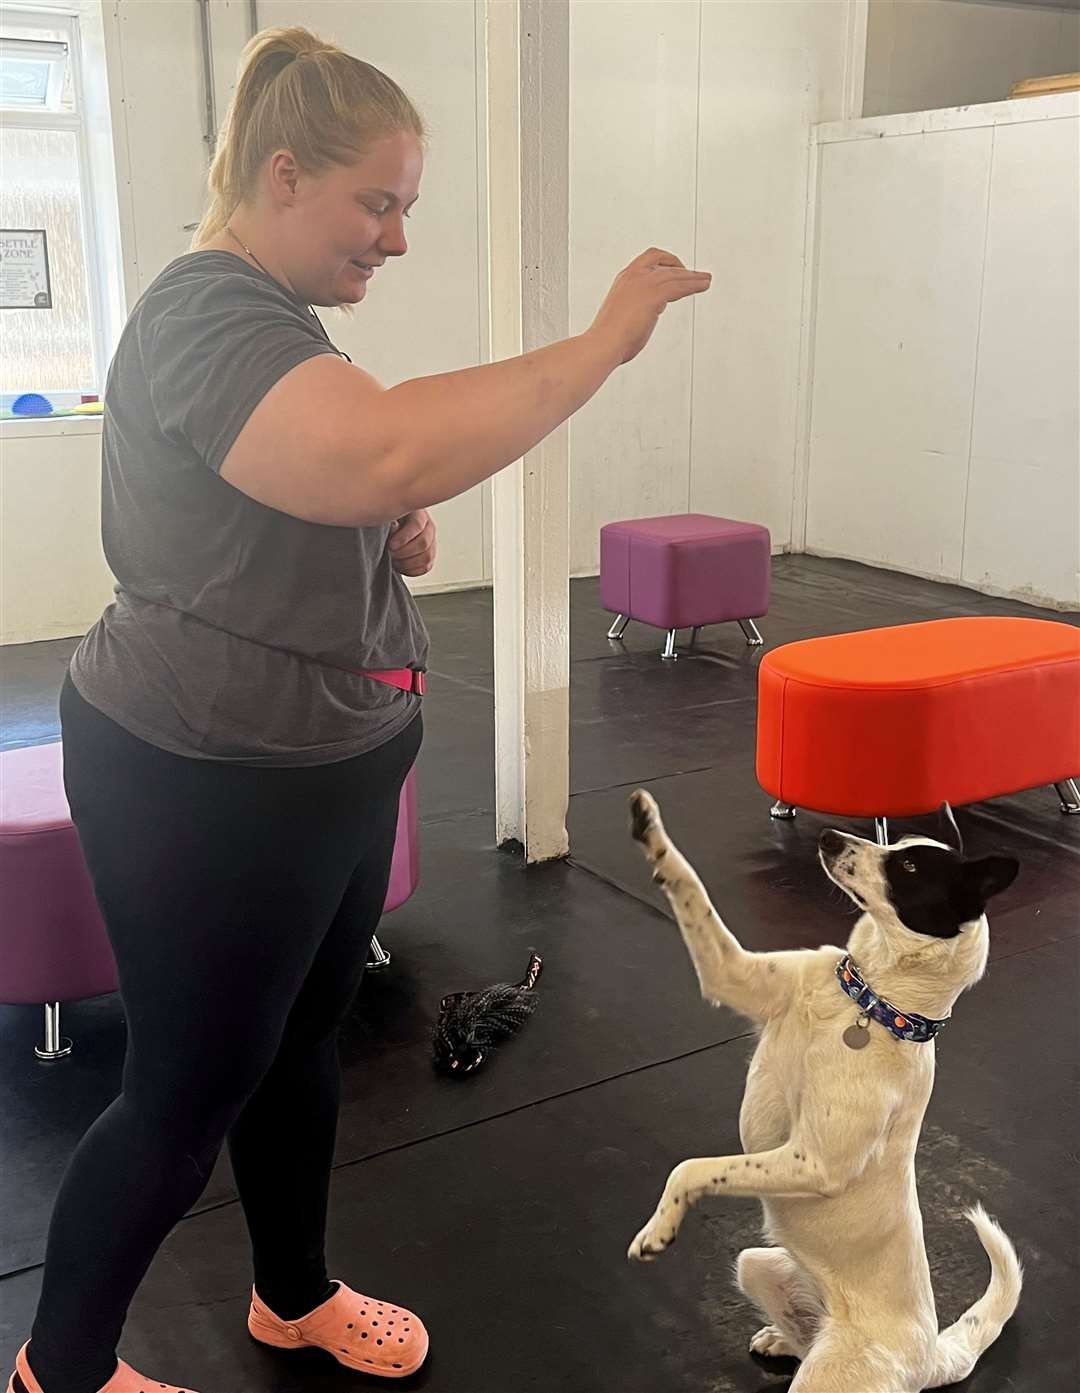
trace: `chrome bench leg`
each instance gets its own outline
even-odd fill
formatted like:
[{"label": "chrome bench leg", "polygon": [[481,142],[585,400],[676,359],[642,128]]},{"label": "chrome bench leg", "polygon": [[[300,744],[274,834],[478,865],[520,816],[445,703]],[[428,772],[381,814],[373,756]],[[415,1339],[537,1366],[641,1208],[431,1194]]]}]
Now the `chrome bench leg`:
[{"label": "chrome bench leg", "polygon": [[743,619],[738,621],[741,629],[746,638],[748,646],[759,646],[763,644],[763,637],[752,619]]},{"label": "chrome bench leg", "polygon": [[880,817],[875,819],[875,835],[878,846],[889,846],[889,836],[888,823],[886,817]]},{"label": "chrome bench leg", "polygon": [[673,629],[667,631],[666,643],[662,655],[662,659],[666,661],[672,661],[677,660],[678,655],[675,651],[674,647],[677,633],[677,630]]},{"label": "chrome bench leg", "polygon": [[1068,779],[1054,785],[1061,803],[1061,812],[1070,815],[1080,815],[1080,792],[1074,779]]},{"label": "chrome bench leg", "polygon": [[35,1046],[35,1054],[39,1059],[48,1061],[57,1059],[70,1055],[72,1048],[71,1040],[62,1038],[60,1031],[60,1002],[45,1003],[45,1037],[43,1046]]},{"label": "chrome bench leg", "polygon": [[796,817],[797,808],[779,799],[770,809],[770,817],[777,820],[792,820]]},{"label": "chrome bench leg", "polygon": [[618,615],[615,621],[610,628],[607,634],[608,639],[617,640],[622,638],[630,621],[629,616]]},{"label": "chrome bench leg", "polygon": [[371,942],[368,959],[366,966],[368,971],[383,970],[391,964],[391,956],[382,946],[377,937],[373,936]]}]

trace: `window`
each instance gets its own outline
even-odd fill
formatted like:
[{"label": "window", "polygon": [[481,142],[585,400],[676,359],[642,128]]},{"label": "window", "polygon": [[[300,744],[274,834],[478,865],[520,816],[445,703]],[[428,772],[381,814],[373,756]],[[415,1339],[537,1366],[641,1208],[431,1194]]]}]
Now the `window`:
[{"label": "window", "polygon": [[0,104],[5,108],[55,111],[73,109],[67,42],[42,39],[0,37]]},{"label": "window", "polygon": [[43,394],[56,409],[78,404],[82,395],[101,394],[109,344],[104,343],[105,298],[99,251],[101,219],[94,214],[90,185],[91,164],[85,116],[79,23],[75,15],[52,9],[22,9],[5,5],[0,14],[0,230],[45,233],[50,299],[49,308],[10,308],[0,305],[0,412],[8,416],[13,399],[25,393]]}]

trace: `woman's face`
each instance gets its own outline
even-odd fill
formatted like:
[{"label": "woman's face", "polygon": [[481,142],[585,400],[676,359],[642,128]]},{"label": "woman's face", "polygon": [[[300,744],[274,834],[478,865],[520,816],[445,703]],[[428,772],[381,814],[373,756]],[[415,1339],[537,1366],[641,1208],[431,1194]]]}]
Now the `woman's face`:
[{"label": "woman's face", "polygon": [[317,176],[298,173],[281,230],[285,237],[282,260],[294,291],[311,305],[334,306],[358,303],[364,298],[368,282],[388,257],[404,255],[407,249],[404,221],[418,194],[423,165],[422,145],[413,133],[401,130],[379,138],[363,158],[348,166],[334,166]]}]

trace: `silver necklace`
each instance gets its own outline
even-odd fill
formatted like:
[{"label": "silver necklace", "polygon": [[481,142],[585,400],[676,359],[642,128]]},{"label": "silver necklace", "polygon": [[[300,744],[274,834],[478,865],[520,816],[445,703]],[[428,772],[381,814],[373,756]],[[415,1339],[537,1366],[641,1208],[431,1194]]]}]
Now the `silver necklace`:
[{"label": "silver necklace", "polygon": [[[276,280],[255,254],[238,236],[227,222],[224,228],[237,244],[262,272],[272,279]],[[317,324],[328,344],[347,362],[351,364],[352,360],[348,355],[334,345],[313,307],[309,305],[308,311]]]},{"label": "silver necklace", "polygon": [[242,241],[227,222],[225,229],[237,244],[264,274],[271,275],[271,274],[250,248]]}]

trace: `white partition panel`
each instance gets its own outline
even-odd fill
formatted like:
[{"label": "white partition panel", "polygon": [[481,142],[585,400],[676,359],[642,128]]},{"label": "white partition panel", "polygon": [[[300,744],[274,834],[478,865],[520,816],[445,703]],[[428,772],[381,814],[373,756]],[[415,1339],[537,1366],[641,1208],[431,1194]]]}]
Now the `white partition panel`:
[{"label": "white partition panel", "polygon": [[816,266],[810,299],[815,306],[805,525],[805,547],[1066,608],[1080,607],[1080,286],[1080,98],[1067,95],[821,127]]},{"label": "white partition panel", "polygon": [[1080,604],[1080,173],[1080,119],[996,129],[968,498],[961,578],[966,584],[1055,599],[1074,608]]},{"label": "white partition panel", "polygon": [[846,556],[941,575],[959,575],[989,174],[990,131],[966,129],[947,136],[915,136],[902,141],[833,144],[824,147],[820,183],[818,300],[811,443],[812,470],[806,534],[815,547]]}]

